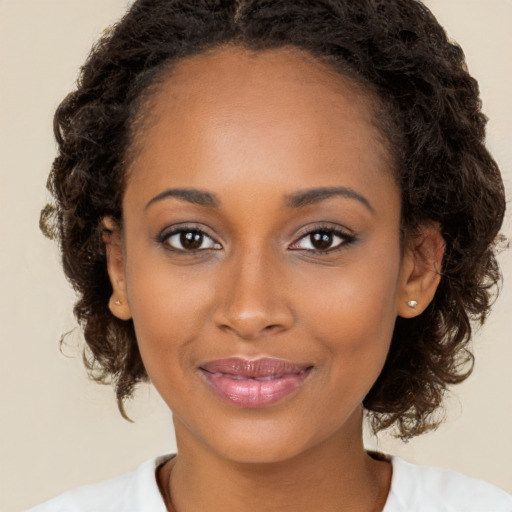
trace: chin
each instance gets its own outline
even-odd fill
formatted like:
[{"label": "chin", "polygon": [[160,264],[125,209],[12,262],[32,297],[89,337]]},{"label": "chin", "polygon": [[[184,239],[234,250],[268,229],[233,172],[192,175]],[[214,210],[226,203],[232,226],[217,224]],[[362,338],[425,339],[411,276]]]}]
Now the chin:
[{"label": "chin", "polygon": [[301,455],[307,450],[308,446],[285,439],[268,439],[268,436],[262,436],[264,438],[247,440],[242,439],[233,441],[220,446],[216,446],[216,453],[218,456],[236,463],[243,464],[275,464],[287,461],[295,458]]},{"label": "chin", "polygon": [[184,425],[175,423],[178,446],[182,444],[178,440],[188,438],[187,447],[192,443],[199,443],[210,452],[221,458],[241,464],[273,464],[287,461],[303,455],[310,450],[323,444],[335,437],[338,430],[332,425],[324,425],[320,428],[312,428],[303,419],[301,425],[297,427],[297,419],[285,418],[275,419],[256,419],[252,416],[243,420],[238,419],[216,425],[208,424],[208,430],[202,429],[192,432],[188,429],[183,433]]}]

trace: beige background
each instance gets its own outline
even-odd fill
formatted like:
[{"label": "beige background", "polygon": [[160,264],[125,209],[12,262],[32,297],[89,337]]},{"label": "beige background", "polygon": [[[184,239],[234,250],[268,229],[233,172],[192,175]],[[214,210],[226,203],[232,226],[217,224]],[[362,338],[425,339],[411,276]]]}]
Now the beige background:
[{"label": "beige background", "polygon": [[[16,512],[76,485],[100,480],[132,469],[149,457],[175,450],[170,416],[153,390],[144,386],[127,409],[137,423],[130,424],[120,418],[110,389],[89,382],[85,376],[76,346],[80,341],[79,333],[70,338],[62,356],[58,348],[59,335],[75,326],[71,311],[73,296],[61,273],[56,248],[38,232],[38,212],[47,198],[44,185],[55,150],[51,128],[53,111],[61,98],[72,88],[77,71],[95,38],[124,11],[127,0],[0,0],[0,232],[1,236],[0,295],[0,510]],[[510,251],[502,256],[506,283],[491,319],[475,340],[477,367],[470,381],[456,389],[448,407],[448,422],[437,432],[404,446],[383,436],[380,440],[370,439],[369,444],[402,455],[414,462],[446,466],[490,481],[512,492],[512,330],[509,322],[512,311],[512,260]],[[509,201],[512,193],[512,142],[512,0],[428,0],[430,6],[453,38],[461,43],[467,54],[470,70],[480,81],[485,110],[490,117],[488,142],[504,172]],[[512,237],[510,211],[504,233]]]}]

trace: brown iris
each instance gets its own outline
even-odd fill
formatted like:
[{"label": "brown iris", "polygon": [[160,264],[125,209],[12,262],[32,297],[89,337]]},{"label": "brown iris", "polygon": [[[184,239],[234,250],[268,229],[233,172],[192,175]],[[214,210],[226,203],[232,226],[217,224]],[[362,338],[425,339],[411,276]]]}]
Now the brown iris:
[{"label": "brown iris", "polygon": [[180,243],[184,249],[193,250],[200,248],[203,242],[203,234],[197,232],[190,231],[186,232],[182,232],[180,236]]},{"label": "brown iris", "polygon": [[326,231],[321,231],[310,235],[312,244],[315,249],[320,250],[325,250],[331,247],[333,242],[333,234]]}]

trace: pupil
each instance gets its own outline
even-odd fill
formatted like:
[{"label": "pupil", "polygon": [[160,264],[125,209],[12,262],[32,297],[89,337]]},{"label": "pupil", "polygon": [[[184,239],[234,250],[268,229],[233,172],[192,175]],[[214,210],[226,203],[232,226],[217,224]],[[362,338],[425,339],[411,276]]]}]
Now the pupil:
[{"label": "pupil", "polygon": [[193,232],[185,232],[180,235],[180,242],[182,246],[186,249],[194,250],[199,248],[202,244],[203,240],[203,236],[201,233]]},{"label": "pupil", "polygon": [[320,250],[324,250],[329,248],[332,244],[332,234],[327,232],[320,232],[313,234],[311,238],[312,244],[316,249]]}]

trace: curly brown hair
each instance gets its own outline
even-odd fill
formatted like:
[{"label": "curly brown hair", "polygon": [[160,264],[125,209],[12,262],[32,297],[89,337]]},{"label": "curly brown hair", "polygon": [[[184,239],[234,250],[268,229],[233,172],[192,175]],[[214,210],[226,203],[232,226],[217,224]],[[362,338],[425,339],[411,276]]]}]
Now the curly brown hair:
[{"label": "curly brown hair", "polygon": [[151,96],[152,88],[178,60],[229,44],[256,50],[296,47],[328,62],[333,68],[379,97],[376,120],[395,159],[396,175],[402,190],[402,232],[406,236],[425,224],[438,223],[446,245],[441,281],[433,301],[421,315],[412,319],[398,318],[385,368],[364,401],[375,431],[396,425],[400,438],[407,439],[437,426],[436,412],[449,385],[462,382],[471,372],[474,361],[469,346],[473,325],[484,322],[497,291],[501,276],[495,256],[497,240],[505,209],[504,190],[498,167],[484,146],[486,117],[482,113],[477,82],[468,74],[462,50],[450,40],[429,10],[417,0],[173,0],[137,0],[118,24],[100,38],[81,70],[76,90],[67,96],[56,111],[54,127],[59,149],[47,184],[56,202],[43,208],[40,224],[44,233],[60,242],[64,271],[79,295],[74,310],[87,342],[84,360],[91,376],[99,382],[113,382],[122,414],[124,398],[130,397],[137,383],[148,379],[139,351],[132,321],[121,321],[111,314],[108,305],[112,290],[107,272],[105,250],[102,240],[102,219],[107,215],[122,223],[121,207],[127,163],[144,109],[144,99]]}]

